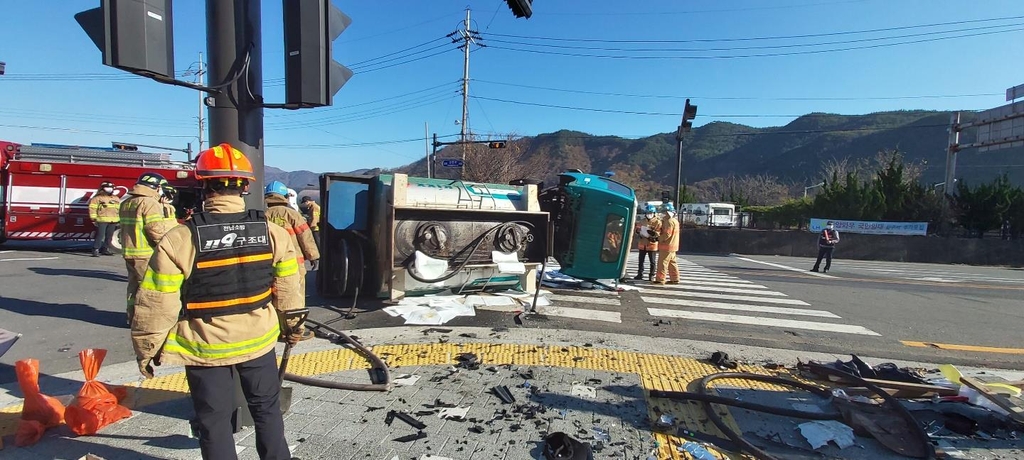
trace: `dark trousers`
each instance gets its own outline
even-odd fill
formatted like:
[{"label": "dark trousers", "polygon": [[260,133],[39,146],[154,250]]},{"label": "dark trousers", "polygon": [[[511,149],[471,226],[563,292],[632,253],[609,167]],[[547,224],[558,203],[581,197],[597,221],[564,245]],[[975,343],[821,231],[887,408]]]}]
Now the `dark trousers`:
[{"label": "dark trousers", "polygon": [[650,275],[653,276],[656,274],[656,259],[657,255],[656,251],[649,251],[640,249],[639,252],[639,258],[638,271],[636,277],[641,280],[644,276],[644,272],[645,258],[649,260]]},{"label": "dark trousers", "polygon": [[819,250],[816,262],[813,268],[814,270],[818,269],[823,258],[825,258],[826,262],[824,269],[825,271],[829,270],[831,265],[834,247],[819,247]]},{"label": "dark trousers", "polygon": [[254,422],[257,452],[261,460],[287,460],[291,457],[284,434],[284,423],[279,401],[281,382],[278,377],[275,352],[271,351],[262,356],[236,365],[214,367],[186,366],[185,371],[195,412],[203,460],[237,459],[232,424],[232,416],[234,409],[234,373],[238,373],[244,395]]},{"label": "dark trousers", "polygon": [[310,231],[312,231],[312,235],[318,250],[319,252],[321,249],[320,232],[318,229],[314,229]]},{"label": "dark trousers", "polygon": [[96,230],[96,234],[92,249],[101,249],[104,253],[109,252],[110,245],[118,225],[118,223],[95,222]]}]

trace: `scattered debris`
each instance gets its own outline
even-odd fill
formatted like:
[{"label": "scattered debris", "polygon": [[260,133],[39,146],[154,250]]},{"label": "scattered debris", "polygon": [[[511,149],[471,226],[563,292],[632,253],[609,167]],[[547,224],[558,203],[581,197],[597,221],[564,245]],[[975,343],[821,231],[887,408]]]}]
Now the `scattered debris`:
[{"label": "scattered debris", "polygon": [[457,363],[456,367],[463,368],[469,370],[475,370],[479,369],[480,365],[479,358],[475,354],[471,353],[463,353],[456,356]]},{"label": "scattered debris", "polygon": [[673,426],[675,423],[675,417],[669,414],[662,414],[659,418],[658,425],[665,426]]},{"label": "scattered debris", "polygon": [[378,406],[367,406],[365,412],[373,412],[375,411],[384,409],[384,407],[382,406],[376,407]]},{"label": "scattered debris", "polygon": [[719,458],[700,445],[690,441],[684,441],[683,445],[677,446],[677,451],[688,453],[693,460],[716,460]]},{"label": "scattered debris", "polygon": [[478,434],[482,434],[486,431],[485,430],[484,428],[478,425],[474,425],[467,430],[471,432]]},{"label": "scattered debris", "polygon": [[408,424],[414,428],[418,430],[423,430],[427,427],[424,423],[418,420],[410,415],[406,413],[392,410],[387,415],[385,421],[387,425],[391,425],[390,421],[396,418]]},{"label": "scattered debris", "polygon": [[418,431],[417,433],[397,438],[396,437],[393,441],[404,443],[410,442],[426,438],[427,434],[422,431]]},{"label": "scattered debris", "polygon": [[589,444],[583,443],[562,432],[550,433],[544,440],[543,449],[543,455],[546,460],[583,460],[593,458],[592,448]]},{"label": "scattered debris", "polygon": [[393,377],[392,381],[395,385],[400,386],[411,386],[415,384],[421,377],[419,375],[405,374],[401,374]]},{"label": "scattered debris", "polygon": [[492,393],[500,399],[506,404],[512,404],[516,402],[515,398],[510,391],[507,386],[496,386],[491,388]]},{"label": "scattered debris", "polygon": [[442,296],[427,296],[401,299],[397,305],[387,307],[382,310],[393,317],[402,317],[407,325],[440,325],[460,316],[475,316],[475,309],[461,302],[463,296],[449,295]]},{"label": "scattered debris", "polygon": [[713,352],[709,360],[710,363],[724,369],[736,369],[738,366],[734,361],[730,359],[728,353],[717,351]]},{"label": "scattered debris", "polygon": [[660,319],[658,319],[653,322],[653,326],[669,325],[673,324],[670,321]]},{"label": "scattered debris", "polygon": [[458,337],[469,338],[478,338],[478,335],[475,333],[462,333],[458,335],[460,336]]},{"label": "scattered debris", "polygon": [[797,425],[801,432],[812,448],[817,449],[826,446],[831,440],[841,449],[855,445],[855,439],[853,429],[845,424],[832,420],[818,421],[807,422]]},{"label": "scattered debris", "polygon": [[610,442],[610,435],[608,430],[602,428],[595,425],[592,429],[594,435],[594,439],[598,441]]},{"label": "scattered debris", "polygon": [[577,397],[595,399],[596,397],[596,389],[590,386],[579,384],[573,384],[571,388],[570,394]]},{"label": "scattered debris", "polygon": [[468,407],[446,407],[442,409],[438,412],[438,417],[446,420],[463,421],[465,420],[471,407],[467,406]]}]

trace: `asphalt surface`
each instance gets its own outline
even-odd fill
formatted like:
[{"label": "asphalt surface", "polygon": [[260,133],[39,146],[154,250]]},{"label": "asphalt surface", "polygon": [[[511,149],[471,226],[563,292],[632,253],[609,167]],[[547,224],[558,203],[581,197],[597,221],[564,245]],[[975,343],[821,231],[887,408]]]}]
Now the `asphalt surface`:
[{"label": "asphalt surface", "polygon": [[[806,272],[813,260],[762,256],[713,256],[680,254],[684,277],[679,286],[656,288],[637,283],[643,290],[613,294],[593,290],[551,289],[553,308],[543,314],[515,316],[511,312],[478,310],[476,317],[459,317],[445,325],[576,330],[695,340],[802,351],[873,356],[910,361],[1021,369],[1020,331],[1024,325],[1024,271],[999,267],[976,267],[836,260],[827,276]],[[125,268],[121,257],[90,258],[86,250],[68,250],[66,246],[10,244],[0,245],[0,327],[25,335],[0,361],[0,384],[14,381],[13,362],[25,358],[39,358],[43,373],[51,374],[79,370],[77,351],[89,347],[108,349],[107,364],[134,360],[124,313]],[[307,300],[314,309],[312,317],[347,330],[403,325],[404,321],[381,312],[384,305],[375,299],[359,299],[353,320],[342,317],[351,305],[351,299],[321,299],[313,295]],[[1013,349],[1000,352],[909,347],[900,340]],[[311,289],[316,285],[311,275],[308,283]]]}]

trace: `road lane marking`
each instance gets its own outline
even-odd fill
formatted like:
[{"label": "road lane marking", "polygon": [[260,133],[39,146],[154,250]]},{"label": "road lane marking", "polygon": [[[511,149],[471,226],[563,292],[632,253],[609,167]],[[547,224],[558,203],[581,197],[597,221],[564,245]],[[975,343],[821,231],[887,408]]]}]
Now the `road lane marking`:
[{"label": "road lane marking", "polygon": [[787,297],[786,294],[776,291],[764,290],[768,288],[756,289],[746,289],[753,286],[748,285],[744,285],[743,288],[735,288],[697,285],[689,283],[682,283],[677,285],[661,285],[653,284],[644,287],[656,288],[654,290],[669,289],[692,291],[703,291],[721,293],[748,294],[771,296],[776,296]]},{"label": "road lane marking", "polygon": [[569,318],[609,322],[618,323],[622,322],[620,313],[607,311],[586,309],[551,306],[537,307],[536,313],[548,316],[556,316]]},{"label": "road lane marking", "polygon": [[0,262],[17,261],[36,261],[53,260],[57,260],[59,257],[31,257],[27,258],[18,258],[4,259],[0,259]]},{"label": "road lane marking", "polygon": [[690,284],[699,285],[715,286],[744,288],[748,287],[757,286],[763,287],[764,286],[754,284],[750,281],[739,279],[713,279],[685,276],[680,276],[679,280]]},{"label": "road lane marking", "polygon": [[787,305],[809,306],[810,304],[801,300],[786,298],[760,297],[729,294],[718,294],[702,292],[691,292],[680,290],[666,290],[658,290],[657,295],[666,295],[680,297],[694,297],[699,299],[737,301],[742,302],[750,302]]},{"label": "road lane marking", "polygon": [[930,342],[912,341],[901,340],[900,342],[906,346],[925,348],[936,348],[946,350],[977,352],[988,353],[1015,354],[1024,354],[1024,349],[1020,348],[1006,348],[968,345],[946,344]]},{"label": "road lane marking", "polygon": [[[778,307],[744,304],[715,302],[681,299],[652,297],[642,296],[642,300],[646,303],[713,309],[780,314],[789,315],[810,316],[828,318],[842,318],[830,312],[822,310],[805,309],[784,307]],[[763,319],[773,320],[773,318],[765,318]],[[677,311],[675,310],[663,310],[666,311]],[[660,311],[663,309],[654,309]]]},{"label": "road lane marking", "polygon": [[561,301],[587,304],[586,303],[605,305],[620,306],[621,304],[619,300],[600,297],[572,296],[574,295],[561,295],[553,294],[548,296],[549,299],[553,301]]},{"label": "road lane marking", "polygon": [[673,310],[648,308],[649,313],[653,316],[669,317],[674,318],[748,325],[777,327],[825,332],[832,332],[874,336],[881,336],[878,333],[860,326],[781,319],[749,316]]},{"label": "road lane marking", "polygon": [[804,269],[799,269],[797,268],[779,264],[752,259],[733,255],[734,258],[754,263],[756,263],[805,274],[808,275],[824,278],[837,278],[837,277],[818,272],[814,272]]}]

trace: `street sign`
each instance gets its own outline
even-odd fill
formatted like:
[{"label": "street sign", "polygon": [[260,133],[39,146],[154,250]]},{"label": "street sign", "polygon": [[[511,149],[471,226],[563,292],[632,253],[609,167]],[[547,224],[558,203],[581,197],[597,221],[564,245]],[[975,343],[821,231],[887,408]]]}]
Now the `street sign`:
[{"label": "street sign", "polygon": [[978,125],[977,142],[983,144],[1000,143],[996,145],[988,145],[979,147],[979,152],[1024,146],[1024,122],[1024,101],[1020,101],[978,113],[978,119],[982,122]]},{"label": "street sign", "polygon": [[1024,97],[1024,84],[1006,89],[1006,101],[1012,101],[1017,98]]},{"label": "street sign", "polygon": [[457,159],[446,159],[441,162],[443,167],[455,168],[459,168],[464,166],[464,161]]}]

